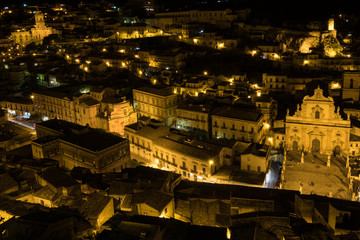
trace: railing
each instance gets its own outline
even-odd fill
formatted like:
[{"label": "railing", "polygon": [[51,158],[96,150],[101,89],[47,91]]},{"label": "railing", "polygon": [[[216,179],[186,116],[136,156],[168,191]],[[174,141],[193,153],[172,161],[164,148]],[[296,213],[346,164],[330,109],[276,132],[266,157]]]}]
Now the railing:
[{"label": "railing", "polygon": [[188,168],[184,166],[180,166],[180,169],[187,171],[188,171]]}]

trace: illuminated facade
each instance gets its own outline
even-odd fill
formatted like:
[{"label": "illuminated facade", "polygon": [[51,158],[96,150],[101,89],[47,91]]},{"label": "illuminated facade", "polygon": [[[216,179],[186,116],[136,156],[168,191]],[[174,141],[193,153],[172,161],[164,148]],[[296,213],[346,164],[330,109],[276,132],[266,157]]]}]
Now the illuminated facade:
[{"label": "illuminated facade", "polygon": [[1,104],[1,108],[7,111],[7,114],[13,116],[17,116],[30,117],[31,115],[34,111],[34,107],[33,103],[30,99],[16,98],[7,98],[0,103]]},{"label": "illuminated facade", "polygon": [[173,139],[171,135],[168,137],[160,137],[154,140],[153,145],[153,157],[154,163],[158,165],[161,168],[181,174],[183,178],[195,181],[208,181],[212,174],[219,170],[224,164],[229,165],[231,164],[231,154],[227,154],[226,148],[218,145],[200,141],[184,139],[179,139],[176,135]]},{"label": "illuminated facade", "polygon": [[359,97],[360,93],[360,71],[347,71],[343,72],[343,79],[342,98],[345,100],[359,101],[360,99]]},{"label": "illuminated facade", "polygon": [[52,34],[54,34],[58,33],[58,31],[52,28],[45,25],[44,14],[39,11],[38,10],[35,14],[35,26],[28,31],[22,30],[17,30],[16,32],[12,32],[11,35],[11,39],[16,43],[22,45],[26,45],[32,42],[39,43],[41,43],[44,38]]},{"label": "illuminated facade", "polygon": [[187,131],[190,131],[194,129],[199,130],[205,131],[206,132],[210,132],[210,109],[207,107],[202,106],[198,105],[182,105],[177,107],[176,112],[176,127],[179,129],[183,129]]},{"label": "illuminated facade", "polygon": [[175,109],[177,105],[177,96],[174,92],[173,88],[169,87],[160,89],[151,87],[143,87],[138,89],[133,89],[134,106],[136,110],[140,116],[146,116],[164,123],[166,126],[170,126],[174,123],[175,119]]},{"label": "illuminated facade", "polygon": [[173,25],[179,25],[189,23],[191,22],[210,23],[214,24],[218,22],[232,22],[237,19],[237,15],[233,14],[229,8],[225,10],[218,10],[208,11],[194,10],[174,12],[155,13],[155,25],[162,28],[167,28]]},{"label": "illuminated facade", "polygon": [[328,155],[333,153],[337,154],[344,153],[348,154],[350,137],[350,119],[343,120],[339,112],[339,107],[335,112],[335,107],[333,99],[330,97],[324,97],[322,89],[318,88],[314,91],[314,96],[305,96],[300,109],[299,104],[296,113],[291,116],[287,113],[286,120],[286,128],[285,132],[286,136],[286,146],[288,150],[302,150],[306,152],[310,152],[326,154]]},{"label": "illuminated facade", "polygon": [[263,124],[264,126],[263,118],[263,114],[256,112],[250,112],[234,109],[217,109],[212,115],[212,138],[218,138],[233,139],[245,142],[259,142],[263,137]]},{"label": "illuminated facade", "polygon": [[86,125],[95,128],[100,128],[110,132],[114,132],[123,135],[125,125],[138,121],[135,113],[129,101],[122,97],[115,96],[115,90],[109,88],[93,89],[89,93],[78,94],[73,96],[57,91],[45,89],[46,90],[40,90],[33,93],[34,111],[42,115],[44,120],[56,118],[85,126]]}]

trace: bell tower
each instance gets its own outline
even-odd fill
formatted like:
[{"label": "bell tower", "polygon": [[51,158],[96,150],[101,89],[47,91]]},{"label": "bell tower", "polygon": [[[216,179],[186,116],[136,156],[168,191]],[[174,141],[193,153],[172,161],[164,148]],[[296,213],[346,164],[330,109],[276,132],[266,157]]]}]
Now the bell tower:
[{"label": "bell tower", "polygon": [[331,31],[335,30],[334,25],[334,19],[332,18],[331,17],[328,21],[328,31]]},{"label": "bell tower", "polygon": [[35,16],[35,28],[39,29],[43,29],[46,28],[45,22],[44,19],[44,14],[39,11],[36,11]]}]

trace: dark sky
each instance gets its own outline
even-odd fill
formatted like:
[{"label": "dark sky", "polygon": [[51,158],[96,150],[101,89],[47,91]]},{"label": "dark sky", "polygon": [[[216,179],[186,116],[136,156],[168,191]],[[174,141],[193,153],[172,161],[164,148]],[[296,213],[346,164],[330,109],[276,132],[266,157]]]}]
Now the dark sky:
[{"label": "dark sky", "polygon": [[[290,20],[296,20],[303,21],[308,19],[321,20],[328,17],[332,14],[337,14],[340,12],[351,12],[360,15],[360,9],[353,4],[358,2],[355,0],[343,0],[335,2],[330,0],[156,0],[163,9],[176,10],[197,9],[222,9],[229,8],[234,9],[251,8],[253,17],[261,18],[278,19],[283,21]],[[16,3],[20,4],[25,3],[29,5],[36,2],[41,3],[54,3],[59,2],[72,3],[72,4],[80,2],[80,0],[50,0],[46,1],[40,0],[0,0],[0,5],[11,4]],[[117,5],[123,4],[130,0],[107,0]],[[98,0],[82,0],[82,2],[101,2]]]}]

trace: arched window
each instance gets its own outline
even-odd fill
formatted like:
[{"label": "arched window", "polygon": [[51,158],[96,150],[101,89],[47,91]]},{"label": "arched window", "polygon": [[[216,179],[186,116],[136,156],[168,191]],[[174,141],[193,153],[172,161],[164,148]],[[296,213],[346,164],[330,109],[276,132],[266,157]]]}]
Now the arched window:
[{"label": "arched window", "polygon": [[317,111],[315,113],[315,118],[318,119],[320,118],[320,113],[321,112]]},{"label": "arched window", "polygon": [[350,79],[350,88],[353,88],[353,79]]}]

